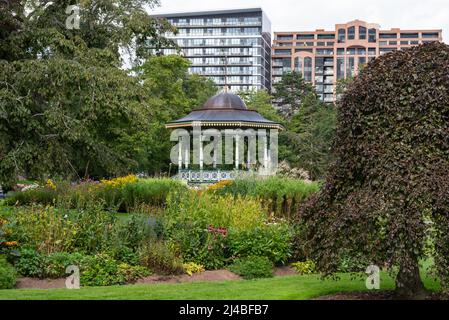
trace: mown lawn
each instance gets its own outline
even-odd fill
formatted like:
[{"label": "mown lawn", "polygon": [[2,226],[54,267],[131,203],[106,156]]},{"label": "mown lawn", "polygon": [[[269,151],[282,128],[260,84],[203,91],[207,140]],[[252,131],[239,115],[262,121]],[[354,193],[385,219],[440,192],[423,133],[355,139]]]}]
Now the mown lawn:
[{"label": "mown lawn", "polygon": [[[340,280],[336,281],[330,279],[322,281],[320,277],[316,275],[288,276],[265,279],[218,282],[201,282],[195,283],[136,285],[82,288],[78,290],[58,289],[38,290],[18,289],[10,290],[0,290],[0,299],[44,299],[53,300],[62,299],[115,300],[144,300],[151,299],[158,300],[182,299],[189,300],[204,299],[231,300],[235,299],[264,300],[274,299],[295,300],[310,299],[316,297],[339,292],[358,291],[365,291],[365,279],[359,278],[352,279],[349,274],[341,274]],[[394,288],[394,282],[388,275],[382,272],[381,281],[381,290],[389,290]],[[438,290],[439,284],[429,278],[425,278],[426,288],[433,290]]]}]

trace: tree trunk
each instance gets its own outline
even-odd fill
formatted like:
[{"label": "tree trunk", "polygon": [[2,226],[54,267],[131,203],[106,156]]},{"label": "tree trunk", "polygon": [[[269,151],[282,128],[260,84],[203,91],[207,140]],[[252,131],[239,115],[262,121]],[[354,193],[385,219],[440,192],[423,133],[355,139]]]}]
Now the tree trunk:
[{"label": "tree trunk", "polygon": [[400,266],[398,274],[396,278],[396,294],[397,298],[402,299],[425,299],[428,294],[424,286],[420,276],[418,260],[414,257],[410,257]]}]

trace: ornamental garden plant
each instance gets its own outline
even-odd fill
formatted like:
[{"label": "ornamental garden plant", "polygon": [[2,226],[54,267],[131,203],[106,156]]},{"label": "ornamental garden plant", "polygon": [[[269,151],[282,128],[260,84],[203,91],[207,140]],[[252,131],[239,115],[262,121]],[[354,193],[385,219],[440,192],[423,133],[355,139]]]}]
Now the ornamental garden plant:
[{"label": "ornamental garden plant", "polygon": [[348,87],[340,101],[337,129],[333,150],[335,160],[328,173],[325,183],[318,193],[312,196],[297,217],[305,226],[302,240],[317,269],[327,275],[335,273],[343,261],[351,261],[365,266],[372,264],[387,268],[395,278],[397,295],[406,298],[425,297],[427,293],[421,279],[419,262],[430,258],[434,259],[434,271],[445,291],[449,282],[449,175],[449,47],[441,43],[432,43],[382,56],[370,63]]},{"label": "ornamental garden plant", "polygon": [[[303,201],[318,189],[318,184],[283,178],[271,178],[267,180],[229,181],[198,190],[191,189],[180,182],[171,179],[137,178],[134,174],[109,180],[73,182],[47,180],[26,191],[9,193],[0,210],[1,225],[2,271],[5,275],[5,288],[13,287],[17,277],[28,277],[42,279],[54,279],[66,277],[65,270],[68,265],[80,266],[81,286],[103,286],[128,284],[151,275],[193,275],[204,271],[229,268],[244,278],[265,277],[272,274],[274,266],[287,265],[299,258],[293,240],[297,235],[297,230],[288,218],[293,207],[283,206],[286,211],[273,209],[272,203],[281,203],[291,201]],[[239,186],[255,186],[254,192]]]}]

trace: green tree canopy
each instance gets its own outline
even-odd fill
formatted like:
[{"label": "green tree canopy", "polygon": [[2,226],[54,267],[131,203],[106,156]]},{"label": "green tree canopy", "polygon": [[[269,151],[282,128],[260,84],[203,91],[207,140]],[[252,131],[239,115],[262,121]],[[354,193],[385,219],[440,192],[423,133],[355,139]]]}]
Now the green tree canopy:
[{"label": "green tree canopy", "polygon": [[315,180],[323,178],[332,158],[331,153],[331,148],[335,132],[336,115],[337,111],[333,104],[326,104],[318,100],[315,95],[310,95],[304,99],[299,112],[295,114],[287,125],[287,130],[280,135],[280,153],[281,157],[289,162],[292,166],[302,168],[309,172],[311,178]]},{"label": "green tree canopy", "polygon": [[142,73],[141,78],[145,90],[150,94],[153,114],[150,130],[147,135],[147,159],[144,170],[148,172],[155,173],[167,170],[170,163],[170,150],[172,146],[169,137],[169,131],[165,127],[166,123],[186,115],[193,109],[202,105],[206,100],[217,92],[217,88],[213,81],[207,78],[194,74],[189,74],[188,69],[190,62],[186,59],[177,55],[169,55],[167,56],[157,56],[149,58],[141,69]]},{"label": "green tree canopy", "polygon": [[320,270],[326,274],[335,273],[343,257],[367,265],[372,263],[381,266],[388,265],[396,277],[396,288],[399,294],[406,297],[421,295],[424,289],[419,274],[418,262],[430,253],[435,262],[435,270],[445,289],[449,281],[449,121],[449,46],[439,43],[432,43],[385,55],[371,62],[346,90],[340,102],[336,138],[333,150],[335,161],[320,192],[310,200],[303,210],[300,219],[305,222],[305,237],[306,245]]},{"label": "green tree canopy", "polygon": [[[146,144],[153,124],[159,116],[159,107],[169,110],[172,103],[158,104],[159,100],[151,96],[158,90],[145,87],[137,76],[131,77],[122,67],[123,50],[132,51],[140,62],[150,57],[151,49],[172,45],[171,41],[164,38],[165,31],[176,31],[167,21],[150,17],[146,10],[159,3],[153,0],[119,0],[115,1],[85,0],[79,2],[80,14],[80,29],[67,29],[65,22],[68,16],[65,9],[75,1],[29,1],[4,1],[0,3],[0,39],[0,182],[10,184],[20,175],[40,179],[47,176],[69,178],[89,176],[99,177],[119,174],[143,168],[148,169],[148,152]],[[196,93],[196,82],[192,80],[188,84],[191,91]],[[173,83],[172,79],[168,80],[167,86]]]},{"label": "green tree canopy", "polygon": [[[150,56],[153,48],[169,47],[173,46],[173,42],[163,37],[166,32],[173,32],[177,31],[164,19],[155,19],[148,14],[147,9],[159,4],[159,0],[84,0],[77,2],[70,0],[51,1],[31,0],[24,1],[7,1],[0,4],[2,22],[0,58],[11,61],[16,60],[42,58],[58,55],[69,59],[78,58],[89,50],[94,51],[90,53],[89,60],[99,55],[105,58],[98,61],[99,62],[121,65],[121,50],[128,51],[139,59],[144,59]],[[68,29],[65,22],[71,13],[66,13],[67,7],[76,3],[79,8],[79,29]]]},{"label": "green tree canopy", "polygon": [[252,90],[250,91],[242,91],[238,92],[238,94],[249,108],[257,111],[263,116],[267,119],[273,121],[283,124],[285,120],[280,114],[277,109],[273,107],[272,101],[273,97],[265,90]]},{"label": "green tree canopy", "polygon": [[316,95],[315,91],[312,85],[304,80],[300,72],[293,71],[291,72],[287,72],[282,75],[281,81],[274,84],[274,98],[276,103],[282,110],[285,114],[286,118],[289,119],[297,112],[299,111],[304,99],[310,95]]}]

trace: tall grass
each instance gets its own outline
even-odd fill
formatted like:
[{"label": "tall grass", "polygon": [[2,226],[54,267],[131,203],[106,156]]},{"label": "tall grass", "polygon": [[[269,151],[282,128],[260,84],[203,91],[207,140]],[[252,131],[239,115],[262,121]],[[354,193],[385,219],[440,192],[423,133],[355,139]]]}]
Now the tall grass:
[{"label": "tall grass", "polygon": [[236,179],[233,183],[225,185],[224,187],[211,191],[216,194],[221,195],[231,194],[235,197],[240,196],[247,196],[259,199],[264,207],[272,214],[290,219],[299,208],[300,205],[312,194],[318,191],[320,186],[318,182],[308,182],[291,178],[279,177],[274,176],[266,179],[249,178],[245,179]]},{"label": "tall grass", "polygon": [[167,199],[169,192],[187,189],[187,186],[178,181],[166,178],[160,179],[153,178],[149,179],[140,179],[132,182],[116,185],[106,183],[92,182],[83,182],[75,185],[65,182],[58,183],[56,189],[52,189],[47,187],[41,187],[23,192],[12,193],[5,201],[5,205],[21,205],[40,204],[47,205],[56,204],[61,207],[82,209],[86,207],[89,203],[101,201],[104,205],[106,209],[123,212],[129,212],[136,208],[146,205],[150,207],[160,208],[166,206]]}]

